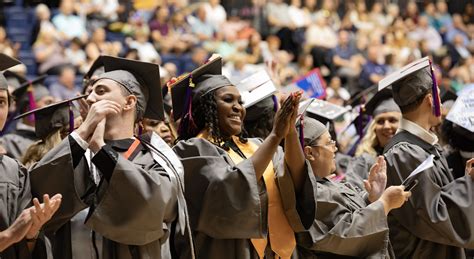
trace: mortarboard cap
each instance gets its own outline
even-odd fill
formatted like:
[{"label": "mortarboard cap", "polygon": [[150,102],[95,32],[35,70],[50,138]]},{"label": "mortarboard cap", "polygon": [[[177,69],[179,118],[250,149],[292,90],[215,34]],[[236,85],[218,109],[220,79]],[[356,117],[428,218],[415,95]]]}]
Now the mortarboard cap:
[{"label": "mortarboard cap", "polygon": [[379,91],[389,86],[392,86],[393,97],[396,103],[401,107],[402,107],[412,104],[422,97],[426,95],[431,88],[434,100],[434,113],[436,116],[440,116],[440,103],[437,84],[435,79],[431,61],[427,56],[423,58],[415,61],[394,72],[378,82]]},{"label": "mortarboard cap", "polygon": [[325,123],[336,120],[337,119],[350,110],[350,109],[325,101],[318,99],[314,99],[314,100],[309,106],[307,109],[308,116],[311,117],[315,117],[319,120]]},{"label": "mortarboard cap", "polygon": [[190,73],[181,77],[175,82],[170,85],[172,101],[174,120],[177,121],[191,111],[189,110],[191,102],[198,100],[203,96],[212,91],[225,86],[233,85],[225,76],[221,75],[222,71],[222,57],[217,57],[194,70]]},{"label": "mortarboard cap", "polygon": [[13,87],[16,89],[20,87],[23,84],[27,82],[27,79],[24,77],[15,72],[8,70],[7,69],[4,73],[4,75],[8,83],[8,85]]},{"label": "mortarboard cap", "polygon": [[46,75],[42,75],[30,81],[27,81],[20,85],[16,90],[12,92],[16,102],[17,112],[25,112],[28,107],[30,111],[36,109],[36,102],[46,96],[50,96],[49,90],[42,84],[47,76]]},{"label": "mortarboard cap", "polygon": [[[315,144],[315,140],[316,140],[322,135],[326,132],[328,131],[328,129],[324,124],[317,120],[313,118],[308,117],[304,117],[302,121],[303,125],[303,142],[305,146],[310,146]],[[301,135],[301,130],[300,133]]]},{"label": "mortarboard cap", "polygon": [[385,88],[375,94],[366,104],[365,106],[365,110],[366,114],[367,114],[374,117],[382,113],[389,112],[401,112],[399,106],[397,105],[392,97],[392,90],[388,88]]},{"label": "mortarboard cap", "polygon": [[248,108],[269,97],[273,95],[277,90],[266,70],[262,70],[244,79],[236,85],[241,95],[244,107],[248,109]]},{"label": "mortarboard cap", "polygon": [[103,55],[98,58],[101,59],[94,62],[100,62],[104,65],[105,73],[99,75],[93,84],[102,79],[109,79],[114,81],[121,85],[130,93],[137,97],[137,121],[144,117],[159,120],[165,120],[164,115],[163,104],[159,71],[159,66],[156,64]]},{"label": "mortarboard cap", "polygon": [[453,105],[450,111],[446,117],[446,119],[463,128],[469,131],[471,134],[474,133],[474,85],[464,88],[460,93],[459,96]]},{"label": "mortarboard cap", "polygon": [[82,95],[74,98],[56,103],[37,109],[27,112],[15,117],[15,119],[19,119],[29,115],[34,114],[35,120],[35,131],[37,138],[44,139],[54,131],[66,126],[69,126],[69,132],[73,132],[71,131],[74,130],[74,118],[79,115],[78,110],[71,103],[72,101],[86,97],[86,95]]},{"label": "mortarboard cap", "polygon": [[[0,71],[3,71],[11,67],[12,67],[22,63],[21,62],[14,58],[8,56],[2,53],[0,53]],[[6,78],[5,77],[4,73],[0,73],[0,90],[7,90],[8,88],[8,82]]]}]

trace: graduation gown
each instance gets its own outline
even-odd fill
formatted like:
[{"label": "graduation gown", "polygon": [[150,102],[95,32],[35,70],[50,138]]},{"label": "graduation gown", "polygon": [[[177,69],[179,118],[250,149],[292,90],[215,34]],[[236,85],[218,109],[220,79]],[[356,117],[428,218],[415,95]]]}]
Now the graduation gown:
[{"label": "graduation gown", "polygon": [[394,258],[393,252],[390,245],[389,238],[389,230],[382,202],[378,201],[370,204],[367,198],[368,194],[359,190],[350,184],[333,182],[324,178],[318,178],[317,191],[317,207],[316,218],[308,232],[297,233],[298,250],[302,258]]},{"label": "graduation gown", "polygon": [[31,173],[32,192],[35,197],[46,193],[61,193],[63,197],[62,205],[54,216],[45,226],[45,231],[51,235],[55,258],[72,258],[71,251],[70,219],[85,208],[89,208],[89,213],[86,218],[85,223],[90,229],[103,237],[101,258],[108,259],[131,259],[150,258],[157,259],[170,257],[168,246],[168,239],[170,226],[177,214],[177,186],[176,179],[170,176],[153,158],[150,150],[141,142],[129,160],[117,153],[126,151],[132,145],[130,139],[118,141],[106,145],[95,155],[92,161],[102,175],[99,185],[95,184],[84,155],[85,151],[71,135],[67,137],[60,144],[45,155],[35,166]]},{"label": "graduation gown", "polygon": [[[186,141],[180,141],[173,149],[181,158],[185,171],[184,179],[186,192],[185,196],[187,203],[195,246],[196,258],[202,258],[211,259],[215,258],[256,259],[258,255],[251,242],[251,238],[264,238],[267,234],[267,196],[264,181],[257,181],[253,165],[251,159],[245,159],[236,165],[225,150],[202,138],[193,138]],[[272,160],[274,166],[275,176],[282,200],[282,204],[291,227],[296,232],[308,229],[314,219],[315,209],[315,179],[309,165],[305,165],[308,176],[304,185],[304,189],[299,193],[295,194],[293,183],[284,163],[284,154],[279,147]],[[177,238],[175,246],[179,258],[190,259],[189,245],[182,242]],[[266,255],[274,257],[267,245]],[[250,141],[261,142],[255,139],[248,139]]]},{"label": "graduation gown", "polygon": [[441,148],[438,144],[433,145],[428,143],[421,138],[407,131],[401,131],[395,135],[385,148],[385,156],[387,163],[387,186],[398,185],[420,164],[430,155],[434,155],[434,166],[416,176],[420,183],[412,191],[412,197],[400,209],[394,210],[390,213],[388,218],[390,230],[390,236],[397,258],[428,258],[433,259],[440,258],[465,258],[464,248],[474,248],[474,183],[470,176],[464,176],[454,180]]},{"label": "graduation gown", "polygon": [[[0,231],[4,231],[6,229],[16,220],[23,210],[29,207],[32,199],[30,189],[30,183],[27,170],[15,160],[7,156],[0,155]],[[26,241],[23,240],[5,249],[4,251],[0,252],[0,258],[5,259],[46,258],[46,250],[44,250],[44,244],[41,239],[37,239],[33,253],[32,255],[28,249]]]},{"label": "graduation gown", "polygon": [[33,127],[28,126],[20,122],[19,122],[16,129],[11,133],[5,135],[0,138],[0,145],[3,146],[6,151],[6,155],[19,160],[22,158],[28,147],[38,140]]}]

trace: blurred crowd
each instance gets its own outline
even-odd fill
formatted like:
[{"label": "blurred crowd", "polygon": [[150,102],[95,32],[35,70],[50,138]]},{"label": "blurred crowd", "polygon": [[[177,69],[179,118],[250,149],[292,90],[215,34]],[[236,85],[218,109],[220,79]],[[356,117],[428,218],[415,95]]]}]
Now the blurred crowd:
[{"label": "blurred crowd", "polygon": [[[284,87],[300,76],[317,67],[328,84],[328,99],[340,104],[352,104],[352,97],[376,83],[390,72],[412,61],[425,56],[430,56],[436,65],[437,78],[442,88],[459,91],[463,86],[474,82],[474,60],[472,56],[474,49],[474,6],[472,2],[466,5],[463,13],[449,13],[446,1],[426,1],[424,5],[411,0],[402,7],[390,1],[376,1],[368,5],[363,1],[305,0],[292,0],[288,3],[282,0],[256,0],[238,11],[228,12],[219,1],[198,2],[183,0],[154,1],[86,0],[61,0],[57,9],[39,3],[35,8],[36,23],[31,30],[31,43],[38,71],[20,71],[29,75],[42,74],[54,75],[54,82],[50,83],[52,94],[59,99],[66,99],[79,89],[78,80],[90,67],[93,61],[101,54],[125,57],[160,64],[162,81],[166,81],[195,68],[209,58],[209,53],[219,53],[225,61],[224,73],[234,84],[251,74],[266,62],[273,61],[277,66],[280,87]],[[4,28],[0,27],[0,52],[15,56],[20,47],[17,43],[10,41]]]}]

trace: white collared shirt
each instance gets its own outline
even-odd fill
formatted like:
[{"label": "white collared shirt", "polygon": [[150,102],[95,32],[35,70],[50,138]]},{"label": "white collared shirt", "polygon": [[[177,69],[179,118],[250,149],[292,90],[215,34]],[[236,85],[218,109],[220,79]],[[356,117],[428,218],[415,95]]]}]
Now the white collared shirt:
[{"label": "white collared shirt", "polygon": [[419,137],[426,142],[432,145],[438,143],[438,137],[433,133],[426,130],[417,124],[411,121],[404,118],[402,118],[400,124],[398,131],[403,131],[401,130],[407,131],[410,133]]}]

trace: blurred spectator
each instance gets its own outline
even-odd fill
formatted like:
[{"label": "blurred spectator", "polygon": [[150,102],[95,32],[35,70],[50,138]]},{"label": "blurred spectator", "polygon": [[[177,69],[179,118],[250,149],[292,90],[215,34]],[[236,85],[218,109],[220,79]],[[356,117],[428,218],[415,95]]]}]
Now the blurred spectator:
[{"label": "blurred spectator", "polygon": [[103,55],[109,55],[116,56],[121,52],[122,48],[122,44],[119,42],[110,42],[106,41],[106,30],[100,27],[94,30],[88,44],[89,45],[93,44],[94,45],[98,48],[99,52]]},{"label": "blurred spectator", "polygon": [[419,13],[417,4],[414,0],[410,0],[407,4],[405,11],[402,16],[405,19],[410,19],[416,24],[418,23]]},{"label": "blurred spectator", "polygon": [[367,62],[363,66],[360,76],[359,85],[362,90],[367,88],[377,83],[386,75],[387,69],[383,55],[380,50],[381,50],[379,46],[369,46],[367,54]]},{"label": "blurred spectator", "polygon": [[341,99],[337,102],[342,105],[347,101],[349,100],[351,96],[349,92],[342,86],[342,82],[340,78],[336,76],[331,79],[327,88],[326,91],[327,94],[326,99]]},{"label": "blurred spectator", "polygon": [[427,17],[429,21],[429,25],[439,31],[439,30],[441,26],[436,16],[437,16],[436,11],[436,7],[434,3],[430,2],[425,5],[424,11],[422,15]]},{"label": "blurred spectator", "polygon": [[33,48],[36,60],[39,65],[38,69],[38,73],[41,74],[46,73],[52,75],[56,75],[59,73],[61,66],[69,63],[69,61],[64,54],[64,50],[57,39],[54,38],[53,34],[46,30],[42,30],[39,34],[36,42],[34,43]]},{"label": "blurred spectator", "polygon": [[467,28],[463,22],[462,19],[461,15],[457,14],[454,14],[452,18],[452,24],[447,30],[445,38],[447,43],[452,43],[456,35],[460,35],[463,39],[463,45],[467,46],[469,44],[469,40],[467,30]]},{"label": "blurred spectator", "polygon": [[303,75],[307,73],[313,69],[313,58],[311,54],[307,53],[302,53],[298,58],[297,67],[298,65],[297,70],[299,74]]},{"label": "blurred spectator", "polygon": [[338,12],[337,14],[337,9],[338,1],[330,0],[323,0],[321,11],[320,9],[313,18],[313,22],[317,20],[317,16],[322,15],[326,18],[327,22],[328,25],[335,31],[339,30],[340,26],[340,20]]},{"label": "blurred spectator", "polygon": [[214,38],[214,34],[216,33],[214,26],[210,23],[208,22],[206,8],[204,4],[201,4],[198,8],[196,12],[196,17],[192,16],[191,15],[188,19],[189,24],[191,25],[191,29],[193,33],[197,36],[199,40],[204,41],[211,40]]},{"label": "blurred spectator", "polygon": [[425,41],[429,50],[431,51],[435,51],[439,49],[442,45],[442,39],[436,29],[429,24],[429,18],[426,16],[421,16],[418,21],[418,25],[415,30],[409,33],[408,37],[419,42],[421,41]]},{"label": "blurred spectator", "polygon": [[198,47],[197,47],[192,50],[191,59],[192,62],[186,62],[184,66],[184,71],[191,71],[193,70],[202,64],[203,64],[207,61],[209,54],[205,49]]},{"label": "blurred spectator", "polygon": [[251,64],[263,63],[264,61],[262,49],[262,40],[261,36],[258,32],[254,32],[251,36],[245,51],[247,55],[247,62]]},{"label": "blurred spectator", "polygon": [[20,46],[19,44],[12,44],[10,40],[7,38],[6,29],[5,31],[4,27],[0,26],[0,53],[2,53],[11,56],[16,56],[16,53]]},{"label": "blurred spectator", "polygon": [[296,28],[306,28],[311,22],[311,18],[310,14],[303,9],[301,5],[301,0],[291,0],[291,4],[288,8],[288,14],[290,18],[292,25]]},{"label": "blurred spectator", "polygon": [[449,45],[449,53],[454,64],[458,64],[462,59],[466,59],[470,57],[471,55],[469,51],[464,44],[464,39],[465,39],[462,34],[456,34],[453,39],[452,44]]},{"label": "blurred spectator", "polygon": [[150,32],[146,25],[142,25],[141,27],[136,29],[134,33],[134,39],[128,41],[128,47],[138,50],[138,56],[141,61],[157,63],[157,64],[161,63],[161,59],[158,53],[153,44],[148,41]]},{"label": "blurred spectator", "polygon": [[436,3],[437,15],[437,19],[440,27],[439,30],[442,35],[447,32],[448,28],[452,27],[452,20],[451,15],[448,11],[448,7],[445,1],[441,0],[440,0]]},{"label": "blurred spectator", "polygon": [[60,35],[56,28],[53,24],[50,19],[50,11],[47,5],[43,4],[38,4],[35,10],[36,19],[35,22],[33,26],[31,39],[30,40],[31,46],[37,40],[38,34],[39,34],[41,30],[45,30],[52,34],[53,34],[54,38],[59,39],[61,39]]},{"label": "blurred spectator", "polygon": [[50,86],[50,92],[53,97],[59,101],[66,100],[74,97],[81,92],[81,88],[75,86],[75,76],[76,76],[74,68],[70,66],[64,66],[61,70],[59,76],[58,82],[55,83]]},{"label": "blurred spectator", "polygon": [[359,54],[357,49],[350,39],[350,35],[348,31],[343,30],[339,32],[338,44],[332,51],[332,60],[336,70],[337,75],[344,78],[348,77],[351,78],[356,77],[360,74],[361,67],[364,62],[364,58]]},{"label": "blurred spectator", "polygon": [[87,33],[85,25],[85,21],[78,16],[73,14],[74,8],[74,0],[62,0],[60,6],[58,14],[53,17],[52,21],[55,26],[58,30],[61,35],[62,39],[68,41],[75,37],[81,38],[81,41],[86,42],[87,40]]},{"label": "blurred spectator", "polygon": [[220,31],[220,29],[223,23],[225,23],[227,19],[227,15],[226,11],[222,5],[220,4],[220,0],[209,0],[209,2],[204,4],[204,9],[206,13],[206,22],[211,25],[212,25],[215,31]]},{"label": "blurred spectator", "polygon": [[65,50],[65,55],[66,57],[71,63],[73,65],[78,69],[79,69],[85,65],[86,65],[86,55],[82,48],[83,45],[79,38],[73,38],[69,46],[70,47]]},{"label": "blurred spectator", "polygon": [[169,13],[169,9],[165,6],[158,6],[155,11],[154,16],[149,22],[148,24],[151,31],[151,37],[153,41],[154,42],[158,43],[158,46],[162,44],[166,41],[166,37],[170,34]]},{"label": "blurred spectator", "polygon": [[389,17],[384,14],[383,6],[381,2],[375,2],[372,7],[369,17],[370,21],[376,26],[380,27],[385,28],[390,25],[391,21]]},{"label": "blurred spectator", "polygon": [[470,2],[471,3],[467,3],[465,7],[464,12],[462,16],[463,18],[463,22],[466,24],[474,24],[474,3]]},{"label": "blurred spectator", "polygon": [[337,43],[337,35],[333,30],[327,23],[327,19],[324,15],[319,15],[315,23],[311,24],[308,28],[306,32],[306,37],[305,50],[309,50],[313,57],[314,67],[319,67],[323,76],[327,76],[329,74],[329,70],[331,70],[332,63],[330,53],[330,49],[336,47]]},{"label": "blurred spectator", "polygon": [[358,1],[355,8],[348,13],[350,21],[354,25],[357,30],[368,32],[374,29],[374,24],[370,21],[367,10],[366,5],[364,1]]}]

